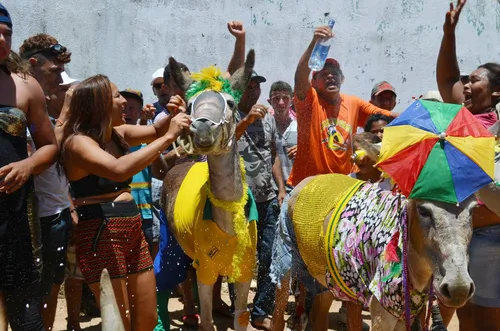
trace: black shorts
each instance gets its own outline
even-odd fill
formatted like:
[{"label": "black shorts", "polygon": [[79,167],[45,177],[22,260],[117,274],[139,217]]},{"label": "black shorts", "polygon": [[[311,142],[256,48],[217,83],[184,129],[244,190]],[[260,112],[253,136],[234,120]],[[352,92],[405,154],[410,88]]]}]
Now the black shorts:
[{"label": "black shorts", "polygon": [[72,218],[69,208],[68,208],[59,213],[51,216],[40,218],[42,238],[42,263],[43,263],[41,279],[41,285],[42,297],[48,296],[53,285],[56,284],[61,285],[64,281],[66,268],[67,252],[69,237],[72,225]]}]

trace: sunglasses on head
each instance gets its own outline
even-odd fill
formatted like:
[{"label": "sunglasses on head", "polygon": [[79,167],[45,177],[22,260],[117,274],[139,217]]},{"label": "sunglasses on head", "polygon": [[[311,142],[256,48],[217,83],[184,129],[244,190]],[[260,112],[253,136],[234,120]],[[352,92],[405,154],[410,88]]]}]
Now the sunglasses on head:
[{"label": "sunglasses on head", "polygon": [[163,84],[164,83],[155,83],[154,85],[153,83],[153,87],[156,89],[161,89]]},{"label": "sunglasses on head", "polygon": [[47,48],[45,48],[34,52],[30,55],[32,56],[36,54],[43,53],[50,53],[53,55],[58,56],[66,52],[67,50],[67,48],[66,47],[61,45],[62,44],[54,44]]}]

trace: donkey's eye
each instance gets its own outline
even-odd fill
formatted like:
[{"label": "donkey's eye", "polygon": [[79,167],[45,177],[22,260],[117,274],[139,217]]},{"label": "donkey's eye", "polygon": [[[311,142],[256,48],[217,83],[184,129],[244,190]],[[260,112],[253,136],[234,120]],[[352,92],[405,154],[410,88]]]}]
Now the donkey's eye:
[{"label": "donkey's eye", "polygon": [[432,214],[430,210],[422,206],[418,206],[417,209],[418,212],[421,217],[426,218],[431,218],[432,216]]},{"label": "donkey's eye", "polygon": [[235,105],[235,102],[231,100],[227,100],[227,104],[230,109],[234,109]]}]

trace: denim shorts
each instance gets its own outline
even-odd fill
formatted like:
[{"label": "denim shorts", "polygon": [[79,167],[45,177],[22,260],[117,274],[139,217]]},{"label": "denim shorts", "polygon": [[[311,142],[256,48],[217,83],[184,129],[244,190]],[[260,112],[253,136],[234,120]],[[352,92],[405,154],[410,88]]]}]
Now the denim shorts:
[{"label": "denim shorts", "polygon": [[469,273],[475,284],[475,292],[471,300],[473,304],[480,306],[495,308],[500,308],[500,225],[495,225],[474,230],[471,242],[469,248],[470,259],[469,268]]},{"label": "denim shorts", "polygon": [[55,284],[59,285],[63,283],[66,271],[67,250],[70,231],[72,226],[72,218],[69,208],[65,208],[61,213],[46,217],[40,217],[41,230],[42,236],[42,265],[41,286],[42,296],[45,297],[49,295],[52,286]]}]

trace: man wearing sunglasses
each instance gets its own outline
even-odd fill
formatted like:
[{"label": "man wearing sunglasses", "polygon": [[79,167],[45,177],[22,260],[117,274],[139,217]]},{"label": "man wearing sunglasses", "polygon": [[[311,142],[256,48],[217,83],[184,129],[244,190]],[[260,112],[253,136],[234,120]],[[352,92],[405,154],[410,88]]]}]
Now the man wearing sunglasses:
[{"label": "man wearing sunglasses", "polygon": [[[35,194],[38,202],[37,207],[37,216],[40,221],[42,252],[41,290],[43,323],[46,330],[51,330],[55,317],[59,289],[65,278],[67,250],[73,215],[76,219],[76,214],[71,204],[69,197],[68,181],[64,175],[57,170],[58,165],[54,164],[38,175],[34,176]],[[41,86],[47,98],[58,92],[62,84],[68,85],[75,82],[64,81],[61,75],[64,71],[64,66],[71,61],[71,53],[52,36],[45,34],[38,34],[25,40],[20,48],[20,56],[29,62],[31,73]],[[61,108],[54,110],[53,116],[59,115]],[[58,107],[63,107],[60,101]]]},{"label": "man wearing sunglasses", "polygon": [[45,34],[38,34],[25,40],[21,46],[19,51],[21,57],[29,62],[32,74],[42,87],[46,95],[52,95],[62,82],[61,73],[64,72],[64,66],[71,61],[71,53],[52,36]]}]

